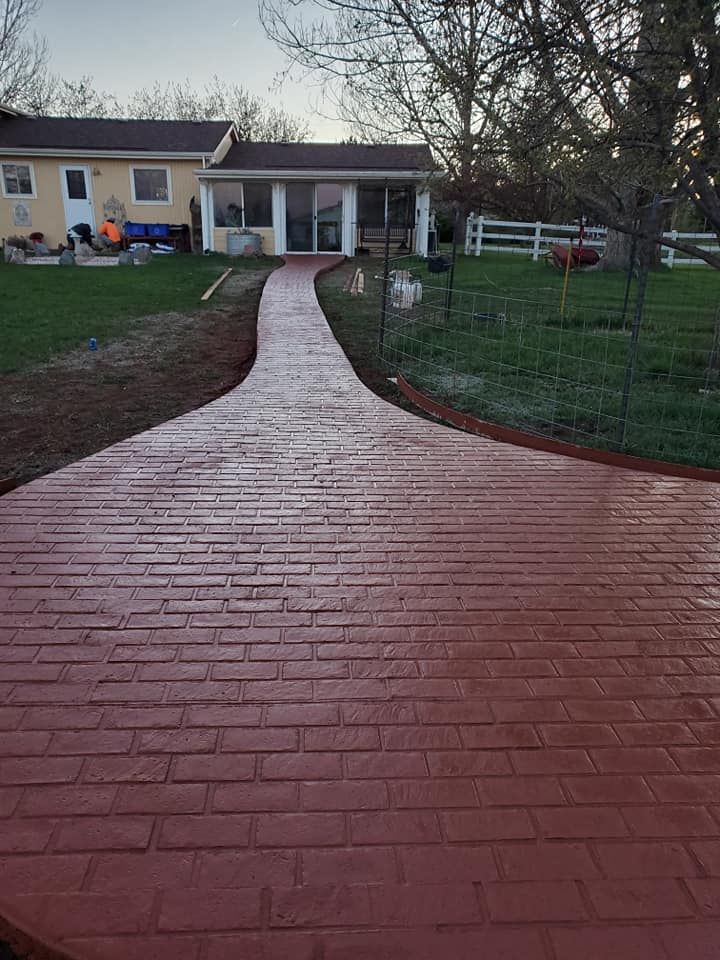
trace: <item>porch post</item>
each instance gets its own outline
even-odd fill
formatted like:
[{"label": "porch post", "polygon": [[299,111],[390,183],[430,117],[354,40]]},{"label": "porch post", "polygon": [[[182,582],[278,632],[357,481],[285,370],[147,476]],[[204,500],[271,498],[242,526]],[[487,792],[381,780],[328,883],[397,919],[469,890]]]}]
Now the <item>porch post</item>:
[{"label": "porch post", "polygon": [[343,186],[343,218],[342,241],[342,251],[343,255],[351,257],[354,255],[357,220],[357,183],[348,183]]},{"label": "porch post", "polygon": [[286,230],[285,223],[285,193],[284,184],[276,180],[272,185],[272,213],[274,236],[275,254],[279,256],[284,255],[286,242],[285,234]]},{"label": "porch post", "polygon": [[430,198],[430,194],[428,190],[417,190],[416,203],[416,221],[415,252],[421,256],[427,257],[428,253],[428,241]]},{"label": "porch post", "polygon": [[202,245],[203,251],[208,250],[214,250],[214,208],[212,200],[212,188],[208,181],[201,179],[200,185],[201,220],[202,226]]}]

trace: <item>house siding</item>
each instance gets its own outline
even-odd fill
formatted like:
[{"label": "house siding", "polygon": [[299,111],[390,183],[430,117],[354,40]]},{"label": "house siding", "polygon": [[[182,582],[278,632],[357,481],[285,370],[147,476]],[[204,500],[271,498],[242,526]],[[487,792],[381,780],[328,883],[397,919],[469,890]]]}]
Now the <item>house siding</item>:
[{"label": "house siding", "polygon": [[[103,206],[112,196],[125,206],[127,220],[145,223],[190,223],[189,203],[193,195],[198,200],[199,184],[193,172],[198,166],[198,160],[163,160],[145,156],[117,159],[85,157],[12,157],[0,155],[0,162],[33,164],[37,198],[24,201],[30,205],[32,216],[32,227],[16,227],[13,222],[13,199],[0,196],[0,238],[15,234],[27,236],[31,232],[40,231],[45,235],[46,241],[52,247],[65,240],[66,226],[59,168],[64,165],[84,165],[90,168],[96,226],[104,220]],[[131,198],[130,167],[143,165],[169,167],[171,175],[173,203],[169,204],[133,204]]]}]

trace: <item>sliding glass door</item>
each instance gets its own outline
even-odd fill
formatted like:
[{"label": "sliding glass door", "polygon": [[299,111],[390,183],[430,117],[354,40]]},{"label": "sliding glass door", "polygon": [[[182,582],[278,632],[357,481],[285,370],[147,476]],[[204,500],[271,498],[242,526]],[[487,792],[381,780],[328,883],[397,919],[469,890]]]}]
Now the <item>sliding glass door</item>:
[{"label": "sliding glass door", "polygon": [[341,184],[329,183],[318,183],[316,187],[317,231],[317,252],[341,252],[342,247],[343,193]]},{"label": "sliding glass door", "polygon": [[316,252],[342,252],[343,201],[343,185],[331,183],[286,183],[286,248],[289,253]]},{"label": "sliding glass door", "polygon": [[286,189],[287,252],[313,252],[315,248],[314,233],[315,214],[314,207],[314,183],[287,183]]}]

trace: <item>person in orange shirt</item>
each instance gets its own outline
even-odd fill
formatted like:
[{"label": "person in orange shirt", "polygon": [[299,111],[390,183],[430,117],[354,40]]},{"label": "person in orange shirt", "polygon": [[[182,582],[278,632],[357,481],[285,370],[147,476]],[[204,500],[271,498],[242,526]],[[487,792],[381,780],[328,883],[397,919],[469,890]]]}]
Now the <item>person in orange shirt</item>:
[{"label": "person in orange shirt", "polygon": [[122,249],[122,234],[120,230],[117,226],[114,217],[108,217],[100,226],[98,232],[98,238],[105,248],[116,251]]}]

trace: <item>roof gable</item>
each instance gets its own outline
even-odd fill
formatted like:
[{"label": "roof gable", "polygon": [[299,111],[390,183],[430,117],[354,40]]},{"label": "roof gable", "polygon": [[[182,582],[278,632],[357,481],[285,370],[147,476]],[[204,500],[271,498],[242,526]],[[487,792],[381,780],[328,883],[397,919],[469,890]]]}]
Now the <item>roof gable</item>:
[{"label": "roof gable", "polygon": [[231,126],[229,121],[125,120],[6,116],[0,117],[0,149],[36,151],[96,151],[111,152],[212,154]]}]

